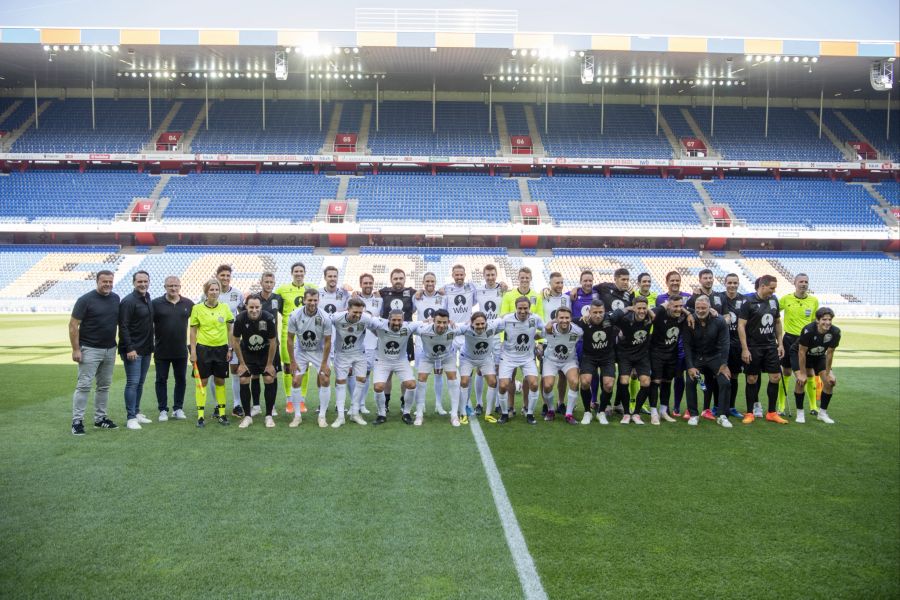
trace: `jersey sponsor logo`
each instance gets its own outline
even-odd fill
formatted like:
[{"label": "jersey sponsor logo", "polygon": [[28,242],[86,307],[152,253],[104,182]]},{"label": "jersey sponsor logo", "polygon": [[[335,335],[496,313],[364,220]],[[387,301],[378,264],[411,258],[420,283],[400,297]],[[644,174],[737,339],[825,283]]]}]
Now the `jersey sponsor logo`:
[{"label": "jersey sponsor logo", "polygon": [[433,347],[433,353],[437,355],[438,354],[442,354],[446,352],[446,346],[442,345],[443,344],[438,344]]},{"label": "jersey sponsor logo", "polygon": [[308,330],[303,332],[302,337],[304,341],[314,342],[317,338],[316,333],[313,331]]},{"label": "jersey sponsor logo", "polygon": [[818,346],[809,349],[808,354],[812,356],[820,356],[824,354],[826,349],[824,346]]},{"label": "jersey sponsor logo", "polygon": [[489,348],[490,348],[490,344],[484,341],[480,341],[475,344],[475,354],[478,355],[486,354]]},{"label": "jersey sponsor logo", "polygon": [[634,345],[638,345],[644,342],[647,337],[647,331],[643,330],[639,330],[635,332],[633,337],[634,341]]},{"label": "jersey sponsor logo", "polygon": [[779,308],[777,303],[775,299],[774,298],[770,298],[769,300],[769,304],[770,308],[774,310],[778,310]]},{"label": "jersey sponsor logo", "polygon": [[611,304],[612,311],[613,310],[624,310],[625,306],[625,302],[619,299],[615,299]]},{"label": "jersey sponsor logo", "polygon": [[391,300],[390,305],[391,310],[402,310],[403,308],[403,301],[399,299],[395,299]]},{"label": "jersey sponsor logo", "polygon": [[823,343],[826,343],[830,342],[833,338],[832,334],[830,333],[825,333],[823,337]]},{"label": "jersey sponsor logo", "polygon": [[551,320],[555,319],[558,311],[558,309],[551,311],[550,318]]},{"label": "jersey sponsor logo", "polygon": [[729,312],[730,320],[730,329],[736,331],[737,329],[738,319],[737,315],[733,312]]},{"label": "jersey sponsor logo", "polygon": [[597,330],[592,336],[593,342],[605,342],[607,338],[607,333],[601,330]]},{"label": "jersey sponsor logo", "polygon": [[514,345],[514,350],[517,352],[528,352],[530,349],[530,341],[531,339],[529,335],[525,333],[522,333],[517,336],[516,341]]},{"label": "jersey sponsor logo", "polygon": [[337,312],[337,308],[335,305],[331,304],[326,304],[323,308],[324,311],[329,314],[333,314]]},{"label": "jersey sponsor logo", "polygon": [[590,307],[590,305],[586,305],[581,307],[581,315],[582,317],[586,317],[589,313]]},{"label": "jersey sponsor logo", "polygon": [[293,300],[295,307],[299,307],[301,305],[302,301],[302,300],[301,296],[297,295]]},{"label": "jersey sponsor logo", "polygon": [[497,306],[495,302],[491,301],[487,301],[485,304],[484,308],[486,313],[490,313],[492,314],[496,312],[497,308]]},{"label": "jersey sponsor logo", "polygon": [[249,337],[248,342],[248,349],[253,352],[257,352],[263,349],[265,345],[265,339],[261,336],[257,334],[254,334]]},{"label": "jersey sponsor logo", "polygon": [[671,344],[676,343],[679,332],[679,327],[670,327],[666,333],[666,346]]},{"label": "jersey sponsor logo", "polygon": [[563,359],[568,357],[568,346],[561,344],[554,347],[554,353],[557,358]]},{"label": "jersey sponsor logo", "polygon": [[436,310],[433,308],[426,308],[424,312],[424,317],[425,319],[429,319],[433,317]]},{"label": "jersey sponsor logo", "polygon": [[384,344],[384,354],[390,356],[395,356],[399,355],[400,347],[399,341],[391,340]]},{"label": "jersey sponsor logo", "polygon": [[762,315],[761,322],[761,326],[758,332],[762,335],[767,335],[773,333],[774,329],[774,315],[767,313]]},{"label": "jersey sponsor logo", "polygon": [[454,303],[456,306],[465,305],[466,305],[466,297],[463,295],[456,295],[454,299]]},{"label": "jersey sponsor logo", "polygon": [[351,335],[344,338],[342,344],[342,350],[349,350],[353,348],[356,343],[358,339],[356,336]]},{"label": "jersey sponsor logo", "polygon": [[526,344],[529,340],[530,339],[528,335],[523,333],[524,334],[520,334],[517,338],[517,344]]}]

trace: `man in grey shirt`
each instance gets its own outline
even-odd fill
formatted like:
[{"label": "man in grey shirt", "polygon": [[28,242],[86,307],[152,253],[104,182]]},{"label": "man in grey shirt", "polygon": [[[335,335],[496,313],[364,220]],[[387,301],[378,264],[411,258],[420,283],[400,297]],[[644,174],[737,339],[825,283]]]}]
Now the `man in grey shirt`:
[{"label": "man in grey shirt", "polygon": [[112,271],[102,270],[96,274],[96,289],[80,297],[75,303],[69,324],[69,336],[72,349],[72,360],[78,364],[78,376],[73,401],[73,418],[71,430],[74,435],[85,435],[83,420],[91,389],[96,381],[94,427],[104,429],[114,429],[118,426],[107,417],[106,411],[110,386],[112,379],[116,353],[116,337],[120,298],[112,292],[114,275]]}]

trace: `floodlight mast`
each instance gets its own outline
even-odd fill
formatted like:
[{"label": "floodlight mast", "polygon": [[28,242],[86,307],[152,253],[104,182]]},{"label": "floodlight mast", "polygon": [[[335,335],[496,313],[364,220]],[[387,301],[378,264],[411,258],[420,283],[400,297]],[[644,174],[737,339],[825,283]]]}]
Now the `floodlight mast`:
[{"label": "floodlight mast", "polygon": [[286,52],[282,51],[275,51],[275,78],[282,81],[287,79],[288,75],[287,59]]}]

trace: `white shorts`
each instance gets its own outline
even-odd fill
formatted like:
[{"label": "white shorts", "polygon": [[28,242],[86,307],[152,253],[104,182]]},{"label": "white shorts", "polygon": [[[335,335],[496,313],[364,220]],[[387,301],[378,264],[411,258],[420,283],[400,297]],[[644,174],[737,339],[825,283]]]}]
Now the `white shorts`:
[{"label": "white shorts", "polygon": [[443,369],[443,372],[451,372],[455,373],[457,370],[455,355],[456,354],[452,353],[442,358],[433,359],[423,356],[417,357],[416,362],[417,372],[421,374],[424,373],[432,373],[436,370]]},{"label": "white shorts", "polygon": [[295,360],[298,365],[298,372],[294,374],[302,375],[306,373],[309,365],[312,364],[316,373],[320,370],[322,361],[322,353],[320,352],[316,353],[295,349]]},{"label": "white shorts", "polygon": [[544,358],[542,366],[542,376],[545,377],[556,376],[558,372],[567,373],[572,369],[578,369],[578,364],[574,359],[566,361],[565,363],[561,363]]},{"label": "white shorts", "polygon": [[346,380],[351,372],[357,377],[365,377],[368,370],[367,363],[365,355],[361,353],[348,355],[340,353],[336,353],[334,363],[335,378],[339,380]]},{"label": "white shorts", "polygon": [[370,372],[374,370],[376,352],[376,348],[366,348],[365,352],[367,364],[368,369]]},{"label": "white shorts", "polygon": [[502,359],[501,357],[499,371],[498,379],[510,379],[515,369],[520,369],[523,376],[527,376],[538,377],[537,367],[534,359]]},{"label": "white shorts", "polygon": [[459,372],[462,377],[470,377],[474,371],[479,370],[482,375],[496,375],[496,370],[495,359],[493,355],[488,355],[479,361],[469,359],[460,355]]},{"label": "white shorts", "polygon": [[387,381],[389,377],[393,374],[397,375],[401,381],[413,381],[415,378],[411,367],[409,363],[405,361],[405,355],[404,360],[394,363],[386,361],[376,360],[372,372],[373,382],[376,383],[380,382],[383,383]]}]

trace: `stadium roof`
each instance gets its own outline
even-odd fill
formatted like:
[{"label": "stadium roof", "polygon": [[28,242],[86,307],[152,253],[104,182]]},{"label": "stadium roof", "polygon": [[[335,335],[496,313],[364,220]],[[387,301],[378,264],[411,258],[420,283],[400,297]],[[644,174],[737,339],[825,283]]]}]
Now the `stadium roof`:
[{"label": "stadium roof", "polygon": [[[276,82],[274,75],[276,51],[285,49],[281,46],[217,45],[124,45],[120,47],[73,44],[5,43],[0,44],[0,85],[6,88],[31,88],[36,80],[39,88],[89,88],[92,80],[97,88],[147,87],[142,74],[170,87],[203,89],[203,73],[219,75],[210,89],[258,89],[265,72],[267,89],[315,89],[318,77],[327,78],[325,85],[365,90],[375,88],[371,75],[383,75],[382,90],[430,90],[433,82],[439,91],[487,91],[489,79],[495,92],[510,91],[543,93],[545,77],[552,93],[599,93],[602,84],[608,94],[655,94],[656,80],[660,80],[661,95],[707,95],[717,81],[717,95],[763,97],[768,87],[771,96],[786,98],[817,98],[822,90],[826,99],[886,99],[887,93],[874,91],[869,81],[869,70],[874,58],[858,56],[768,55],[762,54],[612,50],[566,50],[556,57],[542,57],[537,49],[426,47],[320,47],[325,56],[307,57],[299,47],[287,53],[288,80]],[[594,59],[594,83],[582,85],[583,54]],[[155,75],[169,72],[169,79]]]}]

